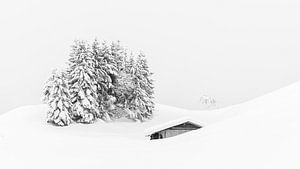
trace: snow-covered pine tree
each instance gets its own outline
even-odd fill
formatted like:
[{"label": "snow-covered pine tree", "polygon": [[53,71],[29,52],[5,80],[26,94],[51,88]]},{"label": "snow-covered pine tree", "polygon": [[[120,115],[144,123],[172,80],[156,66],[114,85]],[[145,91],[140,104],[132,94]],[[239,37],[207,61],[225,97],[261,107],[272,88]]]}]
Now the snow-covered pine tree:
[{"label": "snow-covered pine tree", "polygon": [[54,71],[52,75],[47,82],[45,87],[44,94],[44,100],[42,101],[48,105],[49,109],[47,115],[47,122],[52,123],[59,126],[65,126],[70,124],[72,120],[71,119],[70,115],[71,111],[71,105],[69,91],[68,92],[67,76],[64,72],[60,72]]},{"label": "snow-covered pine tree", "polygon": [[127,74],[133,74],[135,73],[135,69],[136,63],[135,59],[132,53],[131,53],[130,57],[126,59],[128,60],[125,61],[125,70]]},{"label": "snow-covered pine tree", "polygon": [[[128,108],[128,101],[131,99],[133,91],[134,91],[133,79],[134,75],[133,76],[134,66],[135,62],[132,55],[129,58],[127,52],[125,51],[123,56],[123,58],[124,56],[122,65],[124,66],[123,68],[119,69],[119,74],[117,82],[114,86],[113,89],[113,94],[116,99],[115,103],[116,107],[124,110]],[[118,111],[120,115],[117,116],[121,117],[126,116],[126,112],[120,113],[122,111]]]},{"label": "snow-covered pine tree", "polygon": [[112,110],[114,118],[120,118],[125,117],[128,115],[128,111],[124,111],[128,109],[128,101],[132,95],[132,94],[134,90],[134,86],[132,82],[132,77],[134,77],[130,74],[126,74],[126,73],[122,71],[118,79],[118,81],[116,85],[114,85],[113,92],[114,92],[113,94],[114,98],[115,98],[113,103],[115,108],[116,109]]},{"label": "snow-covered pine tree", "polygon": [[128,103],[128,107],[131,112],[128,116],[129,118],[143,121],[145,119],[149,119],[152,117],[154,109],[153,95],[154,93],[153,81],[151,78],[152,73],[149,70],[148,64],[144,54],[140,53],[137,58],[136,62],[134,65],[132,58],[129,62],[127,70],[130,72],[131,76],[130,75],[131,85],[134,87],[128,87],[130,88],[128,92],[130,93],[128,97],[127,98]]},{"label": "snow-covered pine tree", "polygon": [[99,118],[109,121],[112,115],[109,110],[111,109],[110,104],[111,106],[111,101],[109,95],[109,90],[112,88],[113,84],[113,80],[116,80],[118,72],[117,71],[116,64],[111,56],[111,51],[109,45],[108,46],[106,42],[99,43],[97,39],[96,38],[92,45],[92,55],[96,62],[95,66],[95,70],[97,75],[96,81],[97,79],[97,87],[98,99],[100,114],[101,115]]},{"label": "snow-covered pine tree", "polygon": [[99,97],[97,89],[98,89],[98,75],[96,71],[95,67],[97,63],[94,56],[91,52],[90,46],[86,42],[80,41],[76,41],[74,45],[72,46],[72,50],[69,61],[69,80],[71,99],[73,105],[73,109],[72,120],[83,123],[91,123],[95,121],[96,117],[101,117],[99,109],[99,103],[98,101]]},{"label": "snow-covered pine tree", "polygon": [[141,87],[144,91],[146,96],[143,99],[146,110],[146,118],[150,118],[153,114],[154,108],[155,108],[154,99],[154,81],[152,78],[153,74],[154,73],[150,72],[147,60],[144,54],[142,53],[140,53],[138,57],[137,62],[139,69],[139,73],[138,71],[137,76],[141,76],[138,78],[143,79],[140,81],[140,85]]},{"label": "snow-covered pine tree", "polygon": [[126,84],[122,82],[126,76],[125,65],[125,61],[127,57],[127,53],[126,49],[121,46],[119,42],[113,42],[110,44],[103,42],[100,45],[96,40],[93,48],[97,52],[94,52],[99,64],[98,69],[104,72],[106,79],[109,79],[105,82],[107,85],[107,90],[102,94],[103,98],[100,105],[103,107],[103,111],[109,115],[113,119],[119,118],[126,115],[122,109],[124,109],[124,105],[125,99],[124,95],[127,91],[125,90]]},{"label": "snow-covered pine tree", "polygon": [[111,54],[113,59],[114,59],[114,63],[116,64],[116,67],[119,73],[123,71],[125,68],[125,61],[127,57],[127,52],[125,48],[124,48],[120,45],[120,41],[116,41],[118,42],[112,42],[110,46],[111,50]]},{"label": "snow-covered pine tree", "polygon": [[[130,75],[126,73],[126,61],[128,57],[128,54],[127,49],[121,46],[119,41],[115,42],[110,43],[111,56],[111,60],[112,59],[117,71],[117,74],[112,75],[114,76],[113,84],[109,91],[109,101],[106,103],[110,104],[110,111],[114,119],[120,118],[126,116],[126,111],[123,110],[126,108],[126,98],[128,91],[128,80],[130,80],[129,76],[127,75]],[[114,102],[110,101],[114,99]]]},{"label": "snow-covered pine tree", "polygon": [[52,87],[53,89],[53,82],[55,78],[57,70],[53,70],[53,71],[49,79],[47,80],[43,89],[43,93],[42,97],[43,97],[42,99],[43,103],[47,104],[50,98]]}]

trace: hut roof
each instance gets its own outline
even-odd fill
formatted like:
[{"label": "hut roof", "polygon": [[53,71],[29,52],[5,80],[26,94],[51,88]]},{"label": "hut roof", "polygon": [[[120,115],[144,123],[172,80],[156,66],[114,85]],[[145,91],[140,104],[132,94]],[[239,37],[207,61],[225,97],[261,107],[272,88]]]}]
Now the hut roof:
[{"label": "hut roof", "polygon": [[145,131],[145,135],[148,136],[156,132],[164,130],[174,126],[182,124],[188,122],[198,127],[203,127],[203,124],[195,120],[188,117],[184,117],[182,118],[181,118],[174,120],[158,125],[155,126],[147,129]]}]

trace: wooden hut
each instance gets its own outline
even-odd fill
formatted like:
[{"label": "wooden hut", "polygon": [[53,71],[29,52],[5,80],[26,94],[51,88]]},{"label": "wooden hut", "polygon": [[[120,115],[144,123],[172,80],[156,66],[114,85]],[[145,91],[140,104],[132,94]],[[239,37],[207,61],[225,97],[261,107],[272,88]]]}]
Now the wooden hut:
[{"label": "wooden hut", "polygon": [[150,137],[151,140],[156,139],[161,139],[171,137],[188,132],[194,130],[196,130],[202,128],[202,124],[201,126],[200,123],[193,121],[195,120],[185,119],[180,119],[175,121],[174,121],[163,124],[150,129],[146,132],[146,136]]}]

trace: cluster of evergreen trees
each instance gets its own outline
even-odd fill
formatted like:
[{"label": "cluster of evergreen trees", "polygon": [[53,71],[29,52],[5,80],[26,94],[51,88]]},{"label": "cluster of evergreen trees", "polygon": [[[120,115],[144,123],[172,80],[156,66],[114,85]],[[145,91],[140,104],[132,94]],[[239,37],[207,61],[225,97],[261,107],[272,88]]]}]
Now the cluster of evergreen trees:
[{"label": "cluster of evergreen trees", "polygon": [[119,42],[108,43],[95,40],[90,44],[84,41],[76,41],[72,47],[67,70],[59,72],[54,72],[47,82],[44,89],[44,103],[48,104],[49,108],[47,115],[47,121],[56,125],[63,126],[69,125],[72,122],[87,123],[91,123],[98,119],[108,121],[119,118],[125,117],[130,119],[142,121],[152,117],[154,109],[153,95],[154,93],[153,80],[144,54],[140,54],[134,55],[121,46]]}]

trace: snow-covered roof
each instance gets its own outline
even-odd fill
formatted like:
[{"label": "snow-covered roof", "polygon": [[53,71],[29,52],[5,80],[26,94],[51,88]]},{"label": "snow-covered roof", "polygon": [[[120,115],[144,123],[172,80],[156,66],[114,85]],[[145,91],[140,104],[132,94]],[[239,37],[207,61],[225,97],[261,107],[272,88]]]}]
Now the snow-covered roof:
[{"label": "snow-covered roof", "polygon": [[168,128],[181,124],[188,122],[193,124],[199,127],[203,127],[204,126],[203,123],[201,123],[189,117],[185,117],[181,118],[167,122],[156,126],[151,127],[145,130],[145,135],[148,136],[156,132],[161,131]]}]

